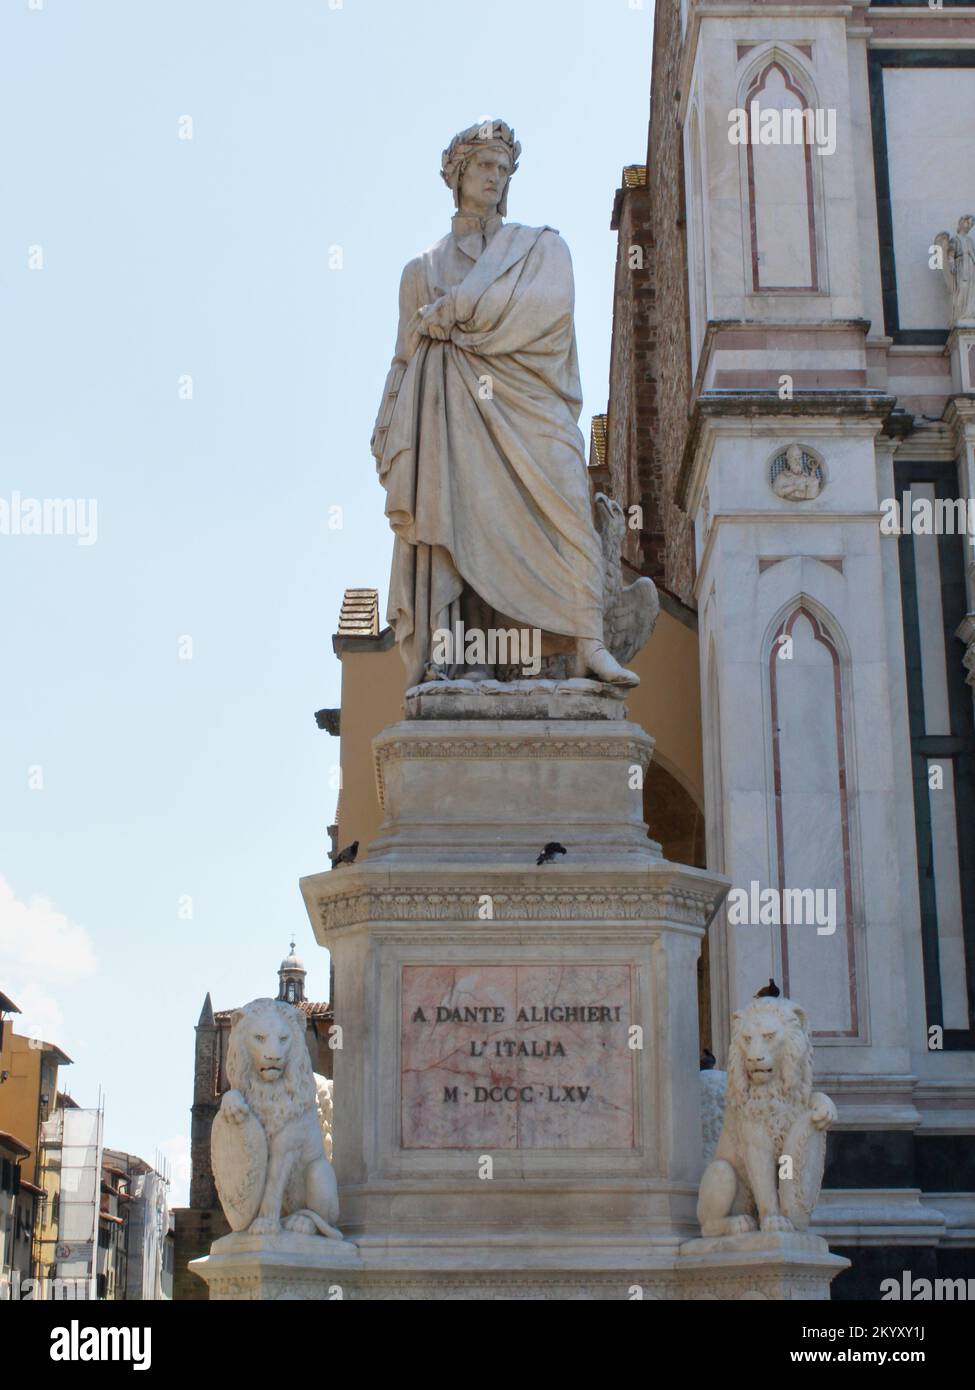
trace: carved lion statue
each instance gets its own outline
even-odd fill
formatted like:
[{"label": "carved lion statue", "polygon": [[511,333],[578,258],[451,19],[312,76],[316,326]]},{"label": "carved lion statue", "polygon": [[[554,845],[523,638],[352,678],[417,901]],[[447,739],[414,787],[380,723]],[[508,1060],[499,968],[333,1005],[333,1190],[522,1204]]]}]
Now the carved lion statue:
[{"label": "carved lion statue", "polygon": [[232,1230],[263,1234],[279,1232],[283,1221],[287,1231],[342,1239],[334,1224],[338,1217],[338,1186],[326,1152],[322,1121],[331,1117],[331,1086],[313,1072],[305,1038],[305,1021],[297,1009],[281,1001],[260,998],[233,1012],[226,1067],[232,1089],[224,1094],[211,1133],[212,1163],[218,1194]]},{"label": "carved lion statue", "polygon": [[836,1107],[826,1095],[812,1090],[813,1051],[805,1011],[787,998],[758,998],[733,1016],[724,1120],[714,1157],[702,1177],[697,1210],[703,1237],[732,1235],[755,1231],[757,1225],[764,1232],[806,1231],[821,1188],[825,1160],[826,1130],[837,1120]]}]

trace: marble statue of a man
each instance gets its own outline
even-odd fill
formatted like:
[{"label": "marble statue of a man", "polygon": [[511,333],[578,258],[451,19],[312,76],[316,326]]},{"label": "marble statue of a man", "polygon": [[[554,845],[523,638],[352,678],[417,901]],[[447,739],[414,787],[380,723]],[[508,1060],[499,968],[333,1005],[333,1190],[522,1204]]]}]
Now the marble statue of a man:
[{"label": "marble statue of a man", "polygon": [[[442,177],[453,192],[456,211],[449,234],[406,266],[400,285],[398,337],[371,445],[387,495],[386,512],[395,535],[388,612],[413,684],[447,672],[430,659],[436,631],[528,628],[541,633],[547,650],[572,652],[575,673],[626,686],[639,679],[620,665],[603,644],[603,585],[600,543],[592,519],[583,440],[577,424],[581,395],[573,318],[574,288],[569,250],[555,229],[504,222],[509,183],[521,148],[508,124],[494,120],[458,133],[442,156]],[[493,675],[490,666],[453,667],[450,673],[476,679]]]},{"label": "marble statue of a man", "polygon": [[935,240],[942,253],[941,270],[952,297],[951,326],[975,327],[975,240],[971,235],[975,220],[975,216],[966,213],[959,220],[955,235],[951,236],[946,232],[939,233]]}]

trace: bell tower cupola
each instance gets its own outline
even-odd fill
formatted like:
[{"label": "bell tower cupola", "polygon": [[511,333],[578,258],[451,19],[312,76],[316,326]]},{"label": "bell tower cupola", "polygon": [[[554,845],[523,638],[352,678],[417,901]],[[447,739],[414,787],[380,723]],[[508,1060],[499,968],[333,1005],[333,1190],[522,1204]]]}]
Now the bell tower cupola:
[{"label": "bell tower cupola", "polygon": [[297,1005],[305,1001],[305,983],[306,971],[302,962],[295,954],[295,943],[292,939],[290,946],[290,953],[281,963],[279,969],[279,989],[277,998],[282,1001]]}]

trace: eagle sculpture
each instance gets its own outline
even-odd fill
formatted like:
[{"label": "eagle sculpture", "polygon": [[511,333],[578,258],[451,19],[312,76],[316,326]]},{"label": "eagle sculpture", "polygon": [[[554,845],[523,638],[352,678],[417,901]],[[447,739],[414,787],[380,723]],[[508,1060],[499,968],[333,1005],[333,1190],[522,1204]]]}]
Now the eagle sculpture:
[{"label": "eagle sculpture", "polygon": [[616,660],[625,665],[645,644],[653,632],[660,610],[660,600],[653,580],[644,576],[625,586],[623,582],[621,551],[627,528],[626,516],[621,505],[603,493],[595,495],[595,518],[602,548],[603,572],[604,643]]}]

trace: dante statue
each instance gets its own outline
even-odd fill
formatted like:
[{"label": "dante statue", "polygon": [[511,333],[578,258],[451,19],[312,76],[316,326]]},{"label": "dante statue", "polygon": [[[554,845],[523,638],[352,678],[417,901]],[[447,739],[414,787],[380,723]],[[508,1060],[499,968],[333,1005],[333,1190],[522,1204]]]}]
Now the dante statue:
[{"label": "dante statue", "polygon": [[495,674],[489,664],[439,663],[432,657],[437,632],[526,628],[540,633],[544,653],[568,652],[572,673],[625,686],[639,683],[603,645],[603,556],[592,516],[583,439],[577,424],[582,404],[573,318],[574,286],[569,250],[555,229],[505,222],[508,188],[522,149],[509,125],[499,120],[470,127],[454,137],[442,158],[441,175],[453,193],[456,210],[449,235],[408,263],[400,280],[398,340],[370,446],[387,494],[386,510],[395,538],[387,617],[394,628],[411,684],[451,674],[479,680]]},{"label": "dante statue", "polygon": [[952,297],[951,325],[975,327],[975,242],[971,234],[975,221],[975,216],[968,214],[959,219],[954,237],[943,231],[935,237],[934,242],[941,250],[941,271]]}]

